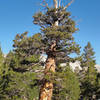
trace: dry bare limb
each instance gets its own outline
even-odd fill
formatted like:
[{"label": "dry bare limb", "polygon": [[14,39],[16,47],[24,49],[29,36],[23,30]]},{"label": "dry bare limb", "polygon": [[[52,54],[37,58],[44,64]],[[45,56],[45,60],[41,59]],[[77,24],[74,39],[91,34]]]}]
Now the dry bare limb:
[{"label": "dry bare limb", "polygon": [[54,1],[54,5],[57,10],[58,7],[58,1],[56,0],[52,0]]},{"label": "dry bare limb", "polygon": [[49,8],[48,5],[48,3],[44,0],[43,1],[42,5],[41,3],[40,5],[44,7]]},{"label": "dry bare limb", "polygon": [[74,1],[75,0],[71,0],[64,8],[64,10],[70,6]]},{"label": "dry bare limb", "polygon": [[76,21],[76,25],[80,25],[78,24],[83,20],[81,19],[80,19]]},{"label": "dry bare limb", "polygon": [[59,6],[60,8],[61,1],[62,0],[59,0]]}]

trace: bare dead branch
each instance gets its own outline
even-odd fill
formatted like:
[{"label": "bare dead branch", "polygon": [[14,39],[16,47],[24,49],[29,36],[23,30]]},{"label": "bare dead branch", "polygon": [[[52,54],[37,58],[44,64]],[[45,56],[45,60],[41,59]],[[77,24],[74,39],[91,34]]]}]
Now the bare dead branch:
[{"label": "bare dead branch", "polygon": [[58,6],[58,1],[57,0],[53,0],[54,2],[54,6],[57,10]]},{"label": "bare dead branch", "polygon": [[44,7],[49,8],[48,5],[48,3],[44,0],[43,1],[43,3],[39,4]]},{"label": "bare dead branch", "polygon": [[64,8],[64,10],[70,6],[74,1],[75,0],[71,0]]},{"label": "bare dead branch", "polygon": [[48,7],[48,3],[44,0],[43,1],[46,6],[47,7]]},{"label": "bare dead branch", "polygon": [[59,0],[59,6],[60,8],[61,1],[62,0]]},{"label": "bare dead branch", "polygon": [[80,25],[78,24],[83,20],[81,19],[80,19],[76,21],[76,25]]}]

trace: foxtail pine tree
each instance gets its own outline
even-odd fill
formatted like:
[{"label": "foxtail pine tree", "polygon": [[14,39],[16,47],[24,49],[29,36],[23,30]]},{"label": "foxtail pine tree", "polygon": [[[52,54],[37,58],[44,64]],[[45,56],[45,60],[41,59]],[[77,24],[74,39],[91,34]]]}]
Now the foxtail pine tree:
[{"label": "foxtail pine tree", "polygon": [[[58,5],[58,0],[53,0],[54,2],[54,6],[53,8],[49,8],[47,4],[45,2],[45,7],[47,8],[46,12],[41,13],[43,12],[36,13],[33,17],[34,18],[33,23],[39,25],[41,28],[41,32],[39,37],[41,37],[41,41],[40,45],[41,45],[39,49],[41,51],[47,55],[47,59],[46,61],[44,74],[52,77],[51,74],[52,72],[55,73],[57,65],[56,67],[56,65],[60,59],[60,61],[66,60],[67,62],[69,58],[69,55],[72,53],[79,53],[79,45],[76,44],[72,35],[78,30],[75,26],[75,22],[72,20],[70,16],[71,16],[70,12],[66,11],[68,7],[73,1],[72,1],[67,5],[65,7]],[[52,82],[46,79],[43,79],[42,82],[43,83],[41,87],[40,92],[39,100],[51,100],[53,92],[53,87],[54,87]]]},{"label": "foxtail pine tree", "polygon": [[[46,54],[47,56],[46,62],[45,63],[44,76],[41,80],[41,85],[39,95],[39,100],[51,100],[52,98],[54,86],[54,82],[52,81],[53,75],[54,74],[56,73],[57,69],[57,65],[59,65],[59,63],[68,62],[70,59],[70,54],[74,53],[79,54],[80,50],[80,48],[78,44],[74,41],[73,33],[75,33],[78,29],[76,26],[75,22],[71,17],[70,11],[69,13],[67,10],[68,6],[73,2],[73,0],[65,6],[61,6],[59,1],[57,0],[53,0],[55,6],[50,8],[46,2],[44,0],[45,8],[46,6],[46,11],[44,12],[40,12],[36,13],[33,17],[33,23],[40,26],[41,28],[41,32],[36,34],[31,37],[27,38],[27,36],[26,38],[27,32],[21,35],[17,35],[14,41],[14,45],[15,49],[14,49],[16,53],[24,58],[23,63],[25,63],[27,67],[28,64],[29,66],[29,67],[33,65],[34,67],[35,63],[39,64],[39,61],[30,61],[27,59],[25,58],[36,58],[34,57],[39,56],[42,54]],[[49,78],[46,77],[50,76],[49,77]]]}]

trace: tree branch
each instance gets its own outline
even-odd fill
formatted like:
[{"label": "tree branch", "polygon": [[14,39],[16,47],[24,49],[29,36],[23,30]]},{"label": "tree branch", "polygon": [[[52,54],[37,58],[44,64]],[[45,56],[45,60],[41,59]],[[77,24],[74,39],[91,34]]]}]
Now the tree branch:
[{"label": "tree branch", "polygon": [[44,0],[43,1],[42,5],[41,3],[40,5],[44,7],[49,8],[48,5],[48,3]]},{"label": "tree branch", "polygon": [[60,8],[61,1],[62,0],[59,0],[59,6]]},{"label": "tree branch", "polygon": [[54,6],[57,10],[58,6],[58,1],[57,0],[53,0],[54,2]]},{"label": "tree branch", "polygon": [[74,1],[75,0],[71,0],[64,8],[64,10],[70,6]]}]

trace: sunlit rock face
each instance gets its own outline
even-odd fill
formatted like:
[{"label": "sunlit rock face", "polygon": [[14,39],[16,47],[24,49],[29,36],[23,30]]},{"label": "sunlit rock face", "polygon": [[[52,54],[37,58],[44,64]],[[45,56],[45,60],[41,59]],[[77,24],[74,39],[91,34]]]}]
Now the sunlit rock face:
[{"label": "sunlit rock face", "polygon": [[7,55],[7,54],[2,55],[4,56],[5,59]]},{"label": "sunlit rock face", "polygon": [[[75,61],[74,63],[72,62],[69,63],[70,67],[71,68],[74,73],[77,68],[80,72],[82,69],[80,61]],[[47,56],[43,54],[43,55],[40,56],[40,61],[44,63],[45,61],[46,63]],[[100,65],[95,65],[95,67],[98,73],[100,73]],[[61,63],[60,66],[62,67],[66,66],[66,63]],[[87,70],[87,67],[84,69]],[[45,68],[45,65],[44,66]]]},{"label": "sunlit rock face", "polygon": [[43,54],[40,56],[40,61],[42,62],[46,62],[47,56]]},{"label": "sunlit rock face", "polygon": [[71,69],[72,69],[73,73],[77,68],[79,71],[83,69],[82,68],[80,65],[81,65],[80,61],[75,61],[74,63],[70,62],[69,64]]},{"label": "sunlit rock face", "polygon": [[66,63],[61,63],[60,65],[61,67],[65,67],[66,65]]},{"label": "sunlit rock face", "polygon": [[[80,61],[75,61],[74,63],[70,62],[69,65],[73,72],[75,72],[76,69],[80,70],[78,71],[82,70],[82,66],[81,68],[80,64],[81,66]],[[41,55],[40,58],[41,63],[42,62],[46,62],[47,56],[45,55]],[[61,63],[60,66],[62,67],[66,66],[66,63]],[[45,66],[46,65],[42,66],[45,67]]]},{"label": "sunlit rock face", "polygon": [[95,65],[95,67],[98,73],[100,73],[100,65]]},{"label": "sunlit rock face", "polygon": [[[100,65],[97,65],[96,63],[95,67],[95,71],[96,69],[97,73],[100,73]],[[84,67],[83,70],[87,71],[88,69],[88,67]]]},{"label": "sunlit rock face", "polygon": [[[82,70],[82,66],[81,68],[80,64],[81,66],[80,61],[75,61],[74,63],[72,62],[69,63],[69,65],[73,72],[75,72],[76,69],[80,70],[78,71]],[[62,67],[66,66],[66,63],[63,63],[59,65]]]}]

